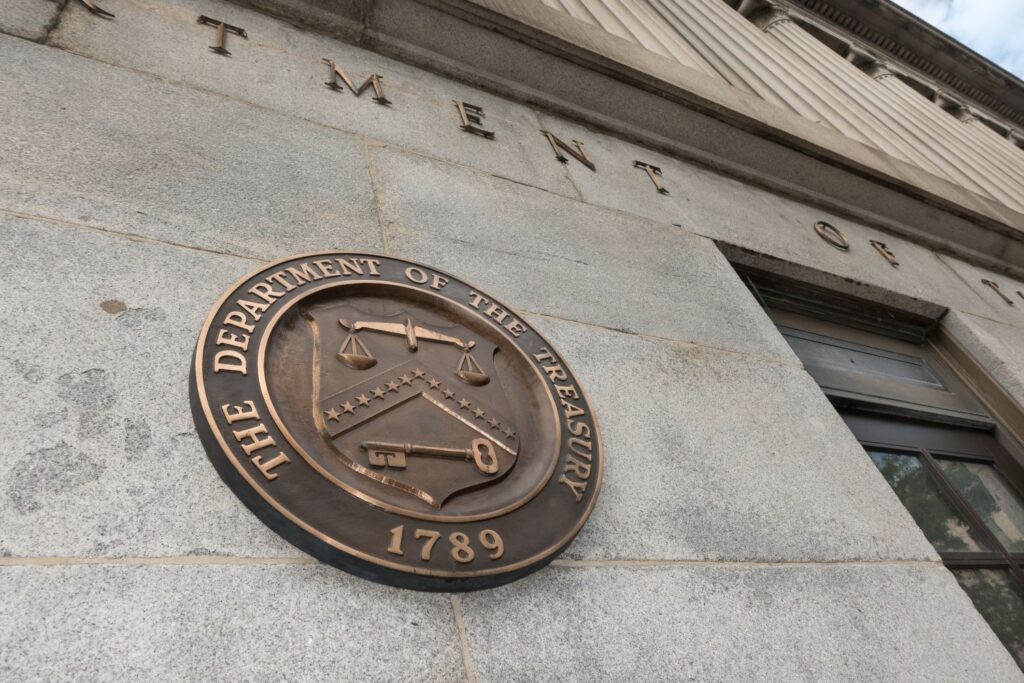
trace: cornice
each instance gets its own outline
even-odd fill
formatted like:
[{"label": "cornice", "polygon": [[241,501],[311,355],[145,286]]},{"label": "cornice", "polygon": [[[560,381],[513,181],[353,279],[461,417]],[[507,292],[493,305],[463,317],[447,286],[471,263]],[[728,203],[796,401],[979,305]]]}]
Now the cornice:
[{"label": "cornice", "polygon": [[788,0],[795,5],[883,51],[887,55],[918,70],[937,82],[1014,123],[1024,126],[1024,81],[1010,73],[888,0]]}]

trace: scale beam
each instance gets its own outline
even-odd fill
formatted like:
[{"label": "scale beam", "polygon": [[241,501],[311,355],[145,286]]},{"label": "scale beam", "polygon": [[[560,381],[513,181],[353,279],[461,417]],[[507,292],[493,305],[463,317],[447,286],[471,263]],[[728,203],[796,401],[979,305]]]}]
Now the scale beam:
[{"label": "scale beam", "polygon": [[407,319],[407,323],[397,323],[362,321],[356,321],[351,323],[341,318],[339,322],[343,328],[348,329],[354,332],[366,330],[399,336],[406,336],[411,350],[415,350],[420,339],[453,345],[465,350],[475,347],[475,341],[465,341],[457,337],[443,334],[422,326],[413,325],[411,319]]}]

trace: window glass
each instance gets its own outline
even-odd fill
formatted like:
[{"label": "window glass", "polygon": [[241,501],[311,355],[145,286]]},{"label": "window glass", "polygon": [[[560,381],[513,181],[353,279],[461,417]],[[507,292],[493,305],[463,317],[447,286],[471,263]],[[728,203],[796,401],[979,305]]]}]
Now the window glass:
[{"label": "window glass", "polygon": [[952,569],[953,572],[962,586],[971,598],[979,612],[988,622],[993,630],[1017,661],[1018,665],[1024,668],[1024,597],[1018,583],[1008,570],[996,569]]},{"label": "window glass", "polygon": [[1024,552],[1024,508],[1019,500],[992,466],[980,463],[951,460],[938,460],[940,466],[950,480],[1003,545],[1012,552]]},{"label": "window glass", "polygon": [[917,455],[870,450],[869,455],[933,545],[940,552],[982,551],[988,549],[972,530],[968,522],[943,495]]}]

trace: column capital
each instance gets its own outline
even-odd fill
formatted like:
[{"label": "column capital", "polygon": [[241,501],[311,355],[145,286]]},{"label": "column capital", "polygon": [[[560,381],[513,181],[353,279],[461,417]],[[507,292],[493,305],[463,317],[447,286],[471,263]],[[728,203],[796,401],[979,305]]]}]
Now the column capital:
[{"label": "column capital", "polygon": [[889,62],[877,59],[861,65],[862,70],[870,77],[877,80],[888,77],[893,77],[897,75],[895,67]]},{"label": "column capital", "polygon": [[859,67],[863,65],[874,63],[880,59],[873,53],[855,44],[848,44],[847,52],[845,56],[846,60]]},{"label": "column capital", "polygon": [[978,117],[972,108],[958,98],[952,95],[948,91],[942,90],[936,90],[932,98],[934,102],[944,110],[954,116],[963,123],[969,123],[978,119]]},{"label": "column capital", "polygon": [[964,106],[961,100],[951,95],[948,91],[941,89],[936,89],[932,98],[938,105],[947,110]]},{"label": "column capital", "polygon": [[967,105],[962,105],[954,109],[948,111],[963,123],[969,123],[981,120],[976,111]]},{"label": "column capital", "polygon": [[743,0],[738,11],[756,26],[766,32],[779,23],[791,20],[789,6],[777,0]]}]

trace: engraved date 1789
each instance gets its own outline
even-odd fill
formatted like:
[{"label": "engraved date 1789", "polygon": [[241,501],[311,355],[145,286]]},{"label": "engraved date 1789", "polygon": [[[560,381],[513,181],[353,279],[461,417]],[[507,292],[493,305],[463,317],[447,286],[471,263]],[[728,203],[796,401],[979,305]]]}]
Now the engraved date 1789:
[{"label": "engraved date 1789", "polygon": [[[455,532],[448,535],[449,551],[452,558],[457,562],[464,564],[471,562],[475,559],[476,554],[469,536],[462,532]],[[483,529],[478,536],[479,543],[488,553],[488,557],[492,560],[497,560],[501,558],[504,552],[504,541],[497,532],[490,529]],[[430,561],[435,546],[441,535],[439,531],[416,528],[414,532],[414,539],[424,541],[420,550],[420,559],[426,562]],[[390,529],[390,541],[386,551],[395,555],[403,556],[404,530],[404,524]]]}]

